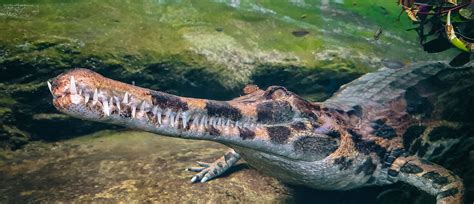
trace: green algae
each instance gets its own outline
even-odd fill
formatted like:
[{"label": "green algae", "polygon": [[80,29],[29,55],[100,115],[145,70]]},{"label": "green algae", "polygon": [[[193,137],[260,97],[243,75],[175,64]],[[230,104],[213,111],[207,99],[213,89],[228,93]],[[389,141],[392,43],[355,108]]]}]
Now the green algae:
[{"label": "green algae", "polygon": [[[346,12],[346,7],[336,4],[331,4],[331,9],[347,13],[333,16],[333,13],[322,11],[317,2],[311,2],[303,6],[286,3],[266,1],[260,3],[252,2],[243,2],[236,8],[223,3],[203,1],[196,2],[188,1],[161,4],[150,1],[133,2],[123,1],[78,1],[70,2],[26,1],[25,6],[34,8],[38,11],[32,17],[25,19],[9,19],[0,25],[2,31],[0,38],[5,44],[20,46],[27,50],[34,50],[38,57],[81,54],[88,56],[97,56],[102,59],[119,61],[131,68],[176,55],[201,55],[207,52],[199,52],[200,45],[193,36],[203,35],[210,40],[224,40],[217,47],[222,47],[230,41],[235,42],[238,46],[228,45],[230,50],[236,50],[237,54],[218,55],[223,49],[204,49],[223,58],[229,59],[250,53],[271,53],[275,51],[284,57],[263,58],[262,62],[274,61],[278,63],[286,63],[285,56],[290,55],[301,60],[297,63],[310,67],[318,64],[318,60],[313,56],[312,52],[320,52],[326,49],[332,49],[336,46],[343,46],[347,49],[378,56],[377,51],[368,48],[379,45],[369,43],[365,38],[372,36],[373,27],[384,26],[387,32],[394,32],[405,38],[407,42],[388,40],[396,51],[388,53],[394,57],[409,57],[403,52],[395,53],[406,48],[417,50],[413,33],[401,31],[406,28],[406,22],[397,26],[385,26],[380,19],[394,19],[393,11],[398,9],[395,4],[377,3],[391,10],[391,15],[380,18],[384,14],[374,13],[362,13],[357,16]],[[300,28],[308,29],[310,35],[300,38],[292,36],[291,32]],[[119,53],[125,53],[138,59],[138,63],[126,64]],[[213,65],[216,59],[197,59],[192,62],[202,66]],[[347,8],[358,11],[366,5],[360,2],[356,8]],[[300,19],[301,13],[307,13],[308,18]],[[3,6],[15,6],[12,2]],[[227,64],[217,61],[220,65],[229,66]],[[215,28],[220,28],[222,32],[217,32]],[[359,44],[369,46],[353,46]]]},{"label": "green algae", "polygon": [[[329,97],[343,84],[365,73],[380,67],[383,59],[395,59],[409,64],[414,61],[447,59],[449,54],[428,55],[418,46],[415,32],[405,31],[412,26],[405,16],[396,21],[400,8],[392,1],[385,2],[372,0],[330,1],[328,5],[322,5],[321,1],[290,1],[242,1],[238,6],[222,1],[139,1],[31,0],[21,1],[7,0],[0,3],[0,148],[20,149],[13,151],[0,151],[0,181],[0,202],[178,202],[306,202],[310,199],[328,203],[340,198],[342,202],[352,202],[363,195],[375,202],[426,200],[432,201],[430,196],[421,194],[407,186],[401,185],[344,192],[328,192],[286,186],[241,164],[229,174],[205,184],[189,185],[191,174],[182,170],[197,160],[212,161],[226,151],[222,145],[201,141],[178,140],[135,131],[117,131],[119,127],[83,121],[59,114],[51,104],[51,98],[45,82],[63,71],[75,67],[84,67],[121,81],[185,96],[227,100],[239,95],[245,83],[254,83],[264,88],[270,85],[282,85],[310,100],[320,101]],[[295,29],[310,32],[301,38],[291,34]],[[384,30],[379,40],[373,40],[373,33],[380,27]],[[30,142],[37,139],[46,142]],[[470,181],[471,177],[460,175]],[[472,161],[471,157],[462,161]]]},{"label": "green algae", "polygon": [[[103,128],[118,128],[113,126],[102,126],[73,119],[56,117],[57,112],[51,104],[46,82],[66,70],[76,67],[89,68],[111,78],[146,87],[184,96],[227,100],[240,95],[242,86],[252,82],[262,88],[275,84],[285,85],[291,90],[312,100],[321,100],[329,97],[338,86],[349,81],[362,74],[380,68],[383,58],[396,59],[408,63],[418,60],[412,56],[418,56],[427,59],[443,59],[443,55],[419,54],[420,50],[412,33],[404,31],[408,22],[402,19],[400,24],[387,23],[379,19],[393,19],[398,8],[395,3],[377,2],[379,6],[386,8],[389,14],[382,13],[367,5],[369,1],[359,1],[357,6],[341,4],[331,0],[327,6],[319,1],[291,2],[267,1],[243,1],[238,4],[221,1],[105,1],[75,1],[27,0],[20,3],[8,0],[0,3],[0,81],[0,107],[9,120],[2,120],[2,124],[15,127],[30,134],[34,138],[53,140],[85,134],[78,129],[94,131]],[[385,29],[379,41],[371,40],[374,31],[381,26]],[[298,38],[291,33],[296,30],[305,30],[307,35]],[[363,6],[371,9],[370,14],[362,12]],[[54,125],[62,125],[62,130],[55,130]]]},{"label": "green algae", "polygon": [[0,107],[0,117],[3,117],[7,114],[11,113],[13,111],[11,109],[3,107]]}]

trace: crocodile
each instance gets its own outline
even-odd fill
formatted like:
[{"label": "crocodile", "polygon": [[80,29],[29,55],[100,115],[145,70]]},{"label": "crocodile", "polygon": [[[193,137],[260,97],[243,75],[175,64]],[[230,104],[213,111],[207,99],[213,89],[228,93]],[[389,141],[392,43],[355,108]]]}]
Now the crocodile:
[{"label": "crocodile", "polygon": [[289,184],[302,185],[312,188],[330,190],[345,190],[374,185],[387,185],[402,181],[436,197],[437,203],[462,203],[465,190],[462,179],[451,171],[430,161],[430,158],[441,157],[452,147],[467,137],[472,126],[472,99],[467,98],[466,90],[473,92],[474,70],[472,64],[462,67],[454,68],[443,62],[424,62],[413,64],[397,69],[383,67],[374,72],[366,74],[342,87],[330,98],[322,102],[310,102],[281,86],[271,86],[263,90],[254,85],[245,86],[243,95],[231,100],[221,101],[178,96],[123,83],[106,77],[87,69],[77,68],[64,72],[47,83],[53,96],[53,104],[59,111],[76,118],[119,125],[172,137],[214,141],[230,148],[225,154],[212,163],[198,162],[198,166],[187,169],[198,173],[190,181],[195,182],[205,182],[217,177],[230,168],[241,158],[257,170]]}]

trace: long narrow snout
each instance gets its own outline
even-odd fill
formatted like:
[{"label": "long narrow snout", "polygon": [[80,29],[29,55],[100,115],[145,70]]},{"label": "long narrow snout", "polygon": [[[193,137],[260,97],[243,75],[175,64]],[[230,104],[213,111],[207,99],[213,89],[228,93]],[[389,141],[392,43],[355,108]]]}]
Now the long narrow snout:
[{"label": "long narrow snout", "polygon": [[117,115],[122,117],[137,118],[137,107],[145,109],[151,107],[147,104],[153,104],[150,95],[151,90],[133,86],[106,78],[101,75],[86,69],[75,69],[60,75],[53,80],[52,83],[48,83],[49,88],[54,98],[53,103],[57,109],[67,114],[81,118],[100,121],[105,120],[112,116]]},{"label": "long narrow snout", "polygon": [[244,139],[252,139],[256,137],[265,137],[266,133],[263,125],[257,123],[255,108],[238,103],[182,97],[131,85],[110,79],[87,69],[73,69],[58,76],[48,85],[53,96],[53,105],[62,112],[77,118],[119,125],[157,133],[169,136],[224,141],[232,141]]},{"label": "long narrow snout", "polygon": [[270,87],[267,91],[259,90],[251,94],[228,101],[219,101],[182,97],[131,85],[110,79],[87,69],[74,69],[58,76],[48,85],[53,97],[53,104],[59,111],[77,118],[119,125],[168,136],[216,141],[231,146],[236,146],[257,148],[263,151],[288,157],[299,158],[305,155],[299,153],[292,155],[293,143],[302,135],[313,134],[312,130],[314,122],[311,117],[304,117],[305,111],[298,110],[305,102],[285,90],[275,87]]},{"label": "long narrow snout", "polygon": [[[53,103],[56,108],[62,112],[75,117],[83,119],[110,123],[175,136],[179,136],[182,132],[191,131],[197,133],[216,132],[218,127],[235,127],[252,126],[250,122],[240,125],[242,117],[240,111],[224,102],[212,101],[203,99],[199,99],[180,97],[165,93],[135,86],[127,84],[104,77],[99,74],[86,69],[74,69],[56,77],[48,86],[54,98]],[[209,116],[208,110],[211,106],[216,110]]]}]

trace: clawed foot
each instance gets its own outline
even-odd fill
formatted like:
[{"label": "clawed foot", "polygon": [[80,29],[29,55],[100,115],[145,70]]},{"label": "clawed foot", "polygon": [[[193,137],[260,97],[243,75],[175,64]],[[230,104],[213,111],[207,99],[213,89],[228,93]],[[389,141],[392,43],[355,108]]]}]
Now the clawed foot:
[{"label": "clawed foot", "polygon": [[200,166],[198,167],[192,167],[187,169],[188,171],[199,172],[199,173],[194,176],[191,180],[192,183],[196,182],[201,181],[199,182],[203,183],[221,174],[226,170],[214,163],[199,162],[198,160],[197,164]]},{"label": "clawed foot", "polygon": [[229,151],[223,156],[214,162],[212,163],[200,162],[198,161],[197,163],[199,166],[188,168],[187,167],[187,171],[200,172],[194,176],[191,180],[192,183],[200,181],[202,183],[203,183],[222,174],[232,166],[240,159],[240,155],[238,154],[233,150],[232,150],[230,151]]}]

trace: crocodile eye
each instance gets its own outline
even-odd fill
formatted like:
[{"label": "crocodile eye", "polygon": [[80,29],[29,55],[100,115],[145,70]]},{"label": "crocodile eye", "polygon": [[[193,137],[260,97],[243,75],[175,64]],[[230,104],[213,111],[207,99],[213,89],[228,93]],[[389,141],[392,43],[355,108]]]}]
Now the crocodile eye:
[{"label": "crocodile eye", "polygon": [[274,99],[281,98],[287,96],[287,95],[286,91],[282,89],[277,89],[279,90],[275,90],[272,95],[273,100]]},{"label": "crocodile eye", "polygon": [[272,86],[268,88],[267,89],[265,95],[267,99],[278,99],[289,96],[290,95],[286,88],[279,86]]}]

